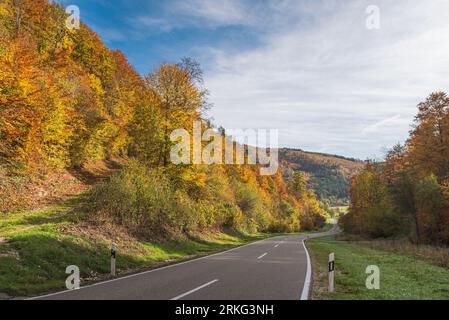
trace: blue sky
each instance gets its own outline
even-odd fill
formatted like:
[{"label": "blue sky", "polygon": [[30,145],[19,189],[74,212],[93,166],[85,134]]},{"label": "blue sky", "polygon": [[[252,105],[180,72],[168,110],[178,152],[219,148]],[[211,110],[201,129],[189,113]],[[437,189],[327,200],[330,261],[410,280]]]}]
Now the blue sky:
[{"label": "blue sky", "polygon": [[[82,20],[98,33],[110,48],[121,49],[139,72],[144,75],[163,62],[176,62],[184,56],[193,57],[201,63],[205,71],[206,85],[211,93],[210,99],[214,107],[209,113],[216,124],[229,128],[271,128],[279,130],[280,145],[361,158],[381,158],[387,148],[406,139],[416,111],[416,105],[434,91],[440,90],[447,91],[449,87],[449,0],[371,0],[168,0],[164,1],[134,0],[63,0],[63,5],[79,5]],[[377,5],[380,11],[380,30],[366,29],[366,8],[370,5]]]},{"label": "blue sky", "polygon": [[[59,2],[65,5],[76,5],[80,8],[82,20],[101,36],[103,40],[110,48],[122,50],[127,56],[136,69],[142,74],[146,74],[160,64],[166,62],[177,62],[182,58],[187,56],[197,58],[205,69],[211,61],[206,58],[203,50],[209,50],[215,47],[233,49],[237,52],[257,46],[259,41],[257,30],[237,21],[224,21],[228,18],[224,12],[222,19],[219,12],[213,13],[214,16],[210,18],[201,14],[194,15],[195,0],[191,2],[193,7],[191,9],[189,1],[121,0],[63,0]],[[211,10],[216,5],[205,8],[205,10]],[[210,3],[219,1],[211,0]]]}]

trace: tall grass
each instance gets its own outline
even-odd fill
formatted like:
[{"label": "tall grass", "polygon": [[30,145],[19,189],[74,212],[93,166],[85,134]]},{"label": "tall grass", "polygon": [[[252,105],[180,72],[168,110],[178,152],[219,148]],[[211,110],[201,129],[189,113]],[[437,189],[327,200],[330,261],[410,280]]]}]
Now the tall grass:
[{"label": "tall grass", "polygon": [[431,262],[436,265],[449,269],[449,247],[440,247],[420,244],[420,245],[415,244],[411,243],[408,239],[397,239],[393,240],[376,240],[361,242],[360,243],[364,244],[372,248],[377,249],[389,251],[401,254],[406,254],[415,258],[424,259]]}]

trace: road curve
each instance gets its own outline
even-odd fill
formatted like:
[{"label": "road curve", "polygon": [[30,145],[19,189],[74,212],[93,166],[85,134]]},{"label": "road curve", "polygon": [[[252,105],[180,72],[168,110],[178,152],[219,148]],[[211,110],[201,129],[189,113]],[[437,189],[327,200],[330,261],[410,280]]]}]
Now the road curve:
[{"label": "road curve", "polygon": [[[294,235],[292,236],[281,236],[267,239],[224,252],[201,258],[137,274],[84,287],[78,290],[62,292],[34,298],[38,300],[297,300],[308,297],[308,285],[304,290],[304,284],[310,281],[306,276],[310,277],[311,272],[308,254],[302,241],[308,236]],[[313,237],[327,235],[336,231],[335,227],[331,232],[313,235]]]}]

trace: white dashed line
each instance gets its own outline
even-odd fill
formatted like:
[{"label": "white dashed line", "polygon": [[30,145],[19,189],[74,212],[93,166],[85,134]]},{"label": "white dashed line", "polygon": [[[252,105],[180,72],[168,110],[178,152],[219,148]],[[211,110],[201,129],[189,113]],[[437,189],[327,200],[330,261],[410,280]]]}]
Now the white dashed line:
[{"label": "white dashed line", "polygon": [[202,289],[215,283],[219,281],[220,280],[216,279],[212,281],[196,288],[189,291],[176,297],[172,299],[173,301],[178,300],[191,294]]},{"label": "white dashed line", "polygon": [[266,256],[268,253],[264,253],[264,254],[258,257],[257,259],[259,260]]}]

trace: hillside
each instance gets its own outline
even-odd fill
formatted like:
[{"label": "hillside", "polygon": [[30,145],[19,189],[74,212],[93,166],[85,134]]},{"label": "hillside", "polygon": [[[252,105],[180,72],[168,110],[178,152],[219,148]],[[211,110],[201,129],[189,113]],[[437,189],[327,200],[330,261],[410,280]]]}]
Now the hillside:
[{"label": "hillside", "polygon": [[305,172],[310,175],[309,184],[316,192],[319,199],[328,199],[334,205],[346,204],[349,200],[349,190],[351,177],[359,170],[363,169],[364,162],[359,160],[347,158],[339,156],[319,153],[308,152],[298,149],[291,149],[285,148],[280,150],[280,159],[283,163],[284,168],[284,174],[287,179],[292,175],[293,170],[299,170]]},{"label": "hillside", "polygon": [[[68,29],[65,23],[67,16],[63,6],[44,0],[5,1],[0,4],[0,212],[15,212],[21,209],[35,209],[65,200],[86,190],[89,194],[89,218],[107,219],[139,235],[163,236],[172,239],[213,230],[229,228],[247,232],[295,231],[320,227],[324,222],[324,215],[314,194],[305,188],[302,175],[291,175],[293,185],[278,172],[270,176],[261,176],[258,165],[235,165],[223,166],[216,162],[210,165],[192,165],[191,156],[188,162],[176,163],[171,161],[171,151],[177,144],[170,135],[181,129],[193,135],[193,125],[198,122],[204,131],[211,128],[203,113],[208,107],[207,92],[199,64],[187,57],[176,63],[164,63],[142,77],[128,61],[122,52],[109,49],[86,24],[81,23],[79,29]],[[106,166],[98,176],[106,180],[96,186],[85,174],[91,175],[91,168],[103,162]],[[237,158],[237,147],[233,145],[231,152]],[[119,166],[107,166],[119,158]],[[226,139],[223,132],[216,139]]]}]

